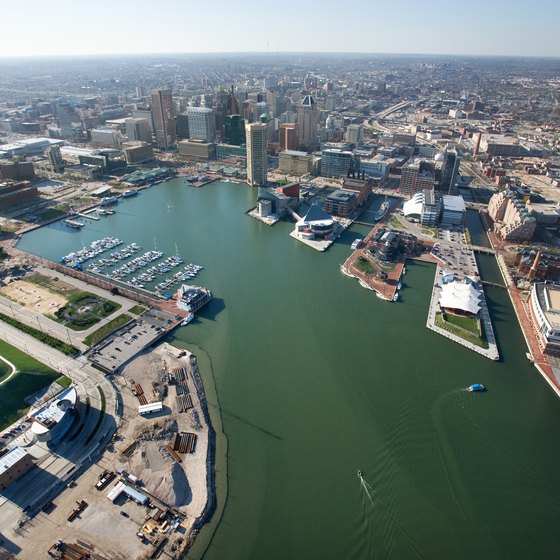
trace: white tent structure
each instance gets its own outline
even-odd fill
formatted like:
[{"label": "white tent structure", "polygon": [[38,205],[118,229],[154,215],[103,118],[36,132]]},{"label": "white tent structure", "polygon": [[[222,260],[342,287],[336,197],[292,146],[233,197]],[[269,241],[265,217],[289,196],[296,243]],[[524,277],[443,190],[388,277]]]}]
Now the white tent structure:
[{"label": "white tent structure", "polygon": [[480,300],[481,294],[472,284],[454,281],[441,285],[440,307],[443,309],[456,310],[464,314],[477,315],[481,308]]}]

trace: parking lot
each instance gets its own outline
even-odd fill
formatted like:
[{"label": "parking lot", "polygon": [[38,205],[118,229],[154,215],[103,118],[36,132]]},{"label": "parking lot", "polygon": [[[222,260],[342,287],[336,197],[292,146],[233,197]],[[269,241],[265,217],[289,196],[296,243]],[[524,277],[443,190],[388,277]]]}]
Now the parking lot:
[{"label": "parking lot", "polygon": [[123,365],[144,349],[149,346],[156,340],[161,337],[180,320],[180,316],[154,309],[145,313],[138,319],[129,323],[109,337],[88,354],[88,358],[92,364],[96,365],[106,372],[116,371]]}]

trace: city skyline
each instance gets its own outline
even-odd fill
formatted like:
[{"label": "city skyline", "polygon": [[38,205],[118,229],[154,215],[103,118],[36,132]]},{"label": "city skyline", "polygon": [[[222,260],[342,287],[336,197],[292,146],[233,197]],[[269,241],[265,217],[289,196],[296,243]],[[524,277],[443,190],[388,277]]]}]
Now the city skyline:
[{"label": "city skyline", "polygon": [[[279,13],[236,9],[225,0],[216,0],[213,4],[213,19],[205,25],[204,11],[192,1],[164,0],[158,4],[158,11],[162,18],[169,17],[163,32],[153,25],[153,19],[145,15],[153,12],[153,5],[146,0],[114,2],[99,0],[95,10],[66,0],[53,0],[46,11],[37,0],[29,3],[11,6],[8,14],[10,23],[0,39],[0,57],[144,54],[282,52],[463,55],[468,56],[516,56],[559,57],[560,53],[554,26],[560,14],[560,6],[550,0],[540,0],[537,8],[519,0],[470,1],[467,10],[454,10],[448,2],[433,0],[419,4],[404,0],[396,0],[390,4],[378,2],[356,2],[349,11],[333,0],[323,1],[320,6],[287,0]],[[198,25],[189,24],[196,14]]]}]

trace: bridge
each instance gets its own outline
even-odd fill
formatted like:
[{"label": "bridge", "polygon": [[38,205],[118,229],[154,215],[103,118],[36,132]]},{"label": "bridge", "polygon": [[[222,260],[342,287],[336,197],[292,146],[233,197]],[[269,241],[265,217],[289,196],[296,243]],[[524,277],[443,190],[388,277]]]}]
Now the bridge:
[{"label": "bridge", "polygon": [[296,221],[297,222],[303,219],[300,217],[290,206],[285,206],[286,209]]},{"label": "bridge", "polygon": [[507,289],[507,287],[502,284],[497,283],[489,281],[484,280],[480,280],[480,282],[481,284],[490,286],[498,288]]},{"label": "bridge", "polygon": [[470,248],[475,252],[476,252],[487,254],[494,255],[497,253],[494,249],[486,247],[481,246],[471,245]]}]

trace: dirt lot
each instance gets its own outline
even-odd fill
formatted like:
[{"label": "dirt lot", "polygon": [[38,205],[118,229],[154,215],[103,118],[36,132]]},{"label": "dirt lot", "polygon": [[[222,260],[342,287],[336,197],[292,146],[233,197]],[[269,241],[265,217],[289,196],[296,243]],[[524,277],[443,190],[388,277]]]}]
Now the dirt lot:
[{"label": "dirt lot", "polygon": [[59,309],[65,305],[67,301],[64,295],[56,294],[37,284],[23,280],[17,280],[0,289],[0,294],[34,311],[44,315],[53,314]]},{"label": "dirt lot", "polygon": [[[67,489],[53,500],[51,511],[42,512],[30,521],[32,530],[27,529],[21,535],[26,537],[25,548],[19,553],[23,559],[47,558],[47,550],[59,539],[94,551],[108,560],[138,560],[150,557],[155,549],[154,540],[168,538],[162,558],[178,558],[194,521],[203,511],[208,498],[207,477],[208,431],[193,378],[194,357],[166,343],[134,359],[114,381],[121,387],[123,399],[123,418],[114,440],[98,462],[76,480],[76,485]],[[156,417],[143,417],[138,414],[139,399],[131,390],[141,384],[150,403],[160,397],[157,391],[154,395],[152,382],[157,382],[177,368],[185,368],[187,376],[183,389],[191,396],[193,407],[185,412],[177,412],[176,386],[162,384],[164,408]],[[104,470],[118,473],[122,469],[126,470],[119,478],[132,488],[136,485],[127,478],[127,472],[140,479],[136,487],[153,504],[153,508],[141,505],[121,494],[113,503],[106,496],[119,480],[118,476],[101,491],[94,488]],[[188,432],[198,436],[193,453],[178,453],[181,463],[173,459],[165,445],[172,444],[177,432]],[[150,517],[159,508],[162,512],[171,507],[172,511],[164,528]],[[82,499],[89,504],[77,518],[69,523],[68,516]],[[174,531],[166,533],[179,511],[185,516]],[[136,535],[142,531],[146,537],[141,540]],[[132,453],[124,453],[132,444]]]}]

